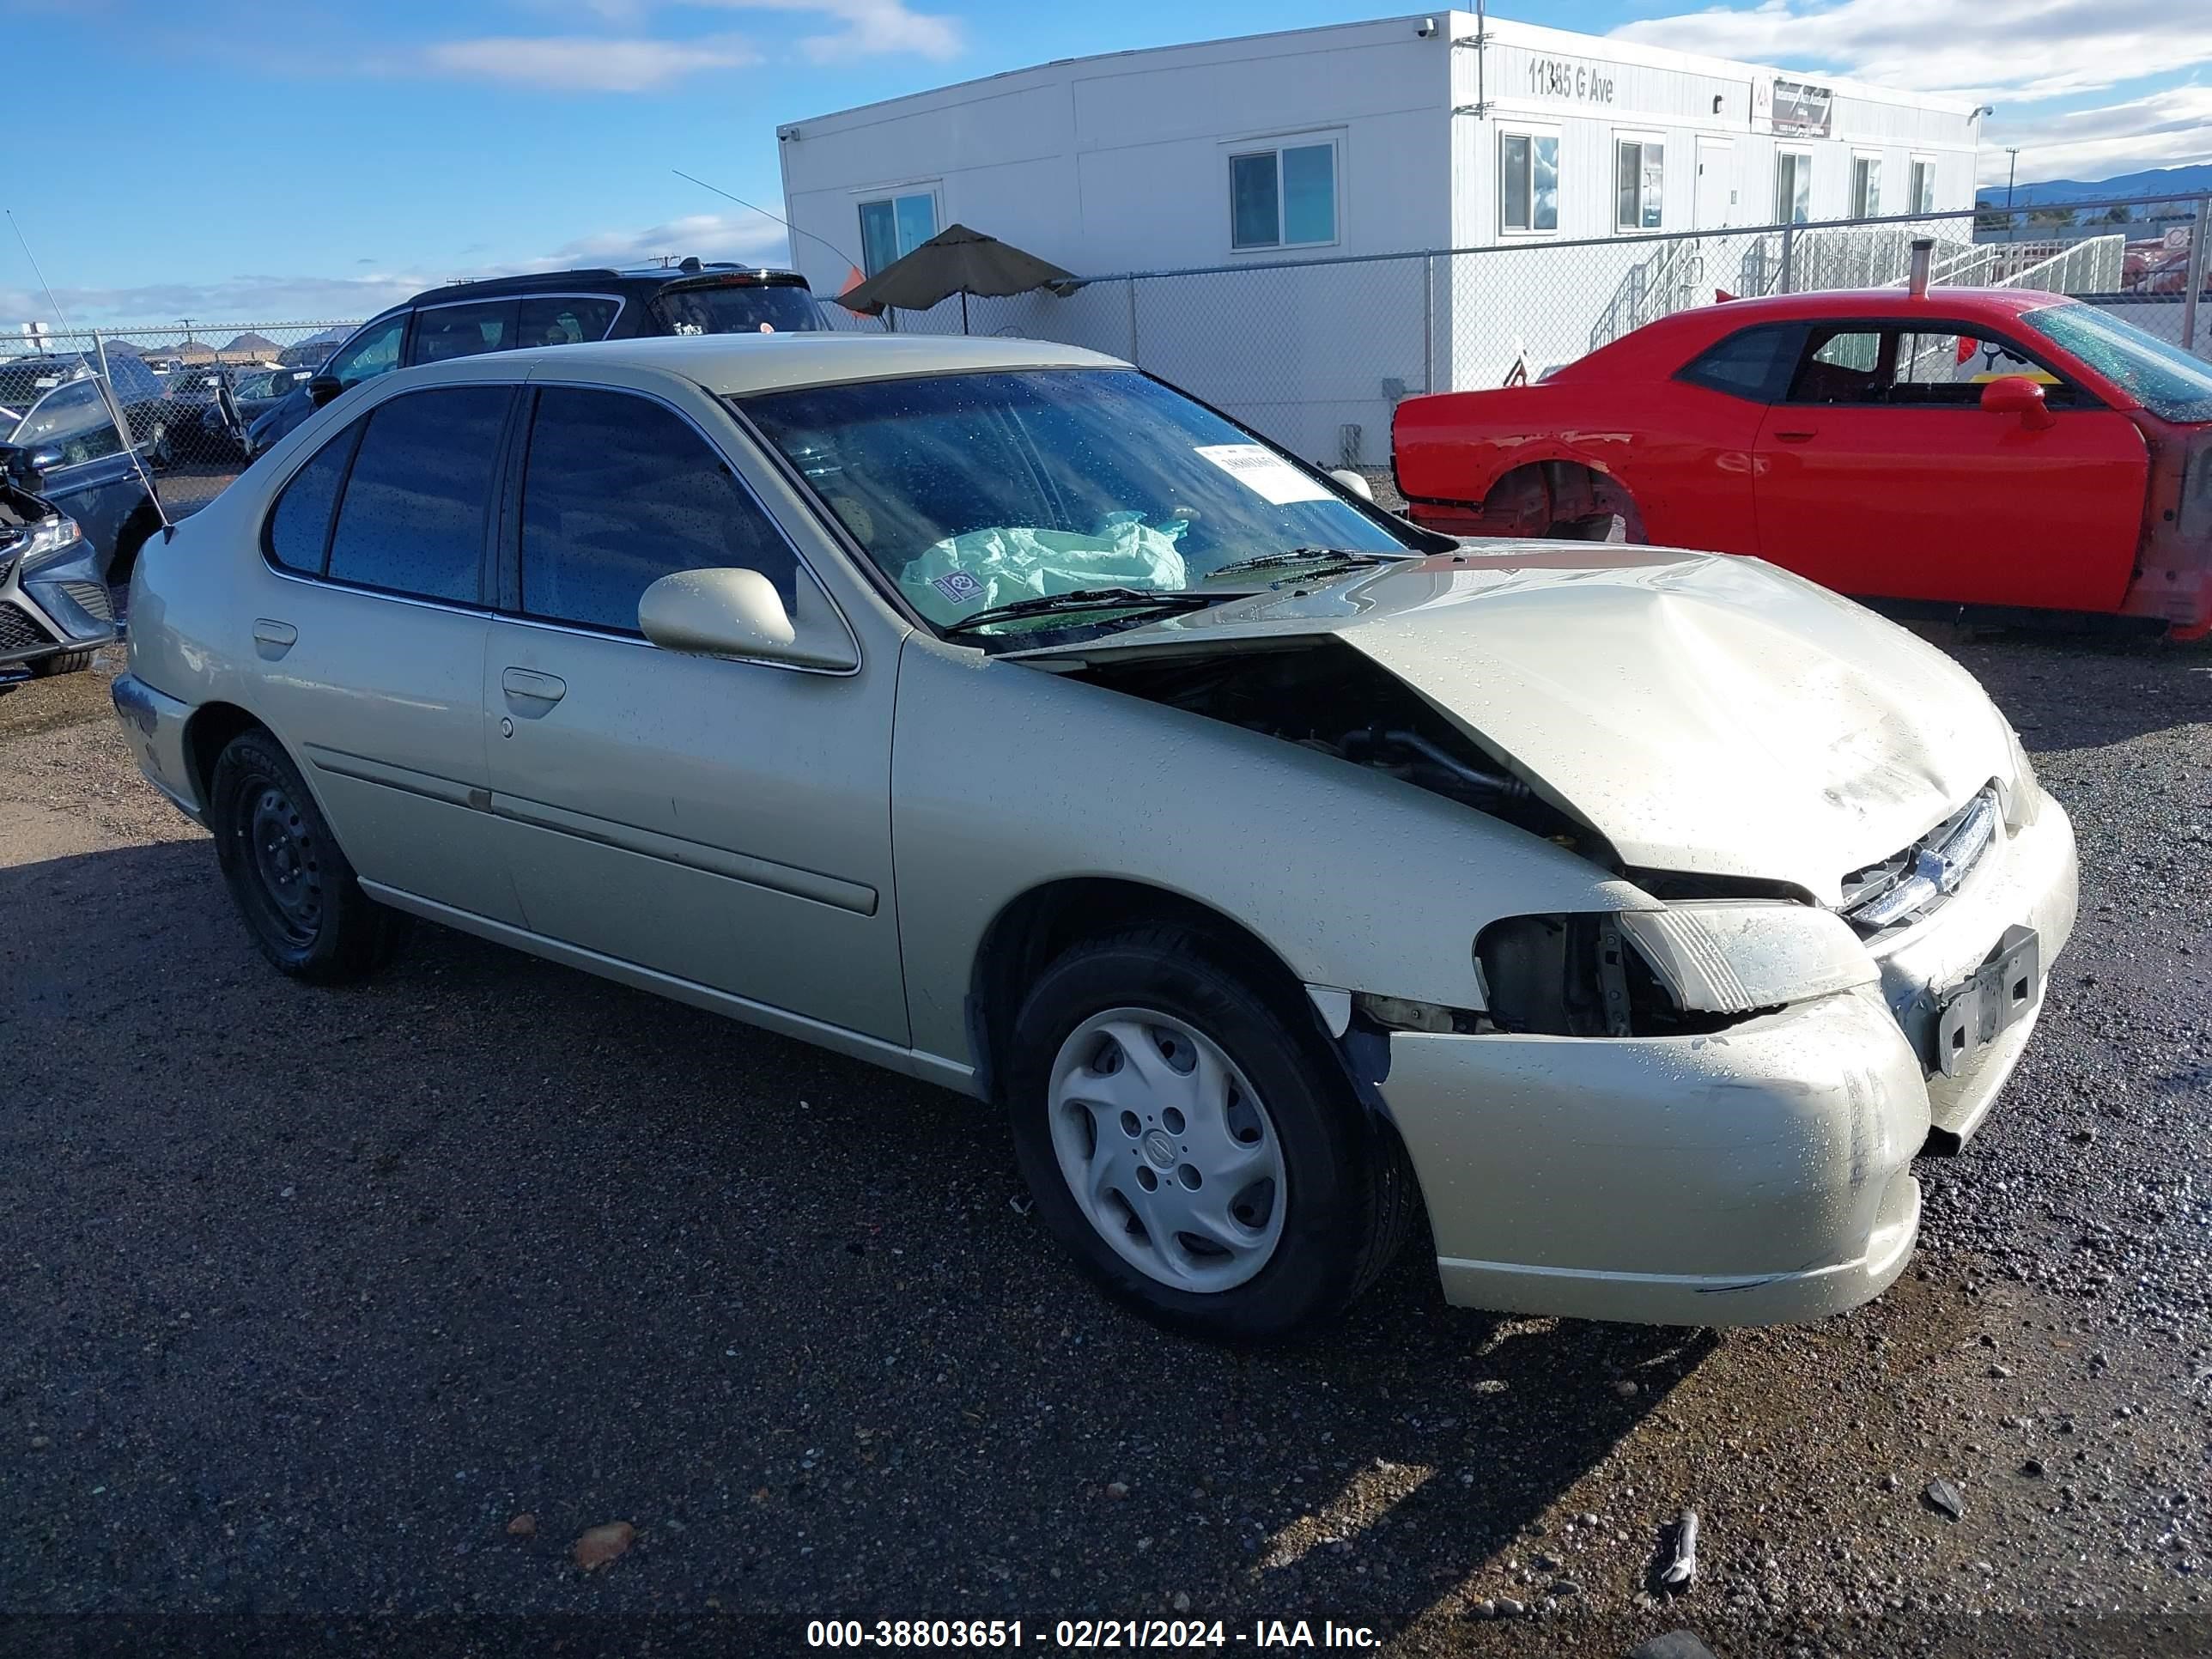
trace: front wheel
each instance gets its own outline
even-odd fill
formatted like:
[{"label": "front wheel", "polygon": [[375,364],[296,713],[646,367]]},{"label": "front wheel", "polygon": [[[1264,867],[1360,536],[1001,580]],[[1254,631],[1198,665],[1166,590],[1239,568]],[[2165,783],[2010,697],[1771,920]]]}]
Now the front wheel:
[{"label": "front wheel", "polygon": [[1276,993],[1226,944],[1195,929],[1159,926],[1078,946],[1047,969],[1030,994],[1017,1020],[1007,1077],[1018,1155],[1042,1218],[1092,1279],[1122,1302],[1178,1331],[1238,1341],[1279,1340],[1340,1311],[1381,1274],[1409,1230],[1413,1204],[1412,1175],[1388,1127],[1370,1121],[1293,995]]},{"label": "front wheel", "polygon": [[44,658],[30,665],[30,672],[35,678],[47,678],[83,671],[90,665],[94,653],[90,650],[59,653]]},{"label": "front wheel", "polygon": [[307,981],[332,984],[358,979],[387,961],[402,940],[406,918],[368,899],[289,757],[266,731],[249,730],[230,740],[214,767],[210,817],[220,865],[242,917],[259,948],[281,971]]}]

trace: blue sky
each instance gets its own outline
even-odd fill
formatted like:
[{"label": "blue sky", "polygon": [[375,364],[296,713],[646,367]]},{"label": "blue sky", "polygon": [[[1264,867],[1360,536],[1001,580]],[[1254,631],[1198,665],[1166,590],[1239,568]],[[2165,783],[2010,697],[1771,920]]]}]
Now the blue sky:
[{"label": "blue sky", "polygon": [[[781,228],[673,176],[678,167],[778,210],[776,124],[943,82],[1062,57],[1380,15],[1396,9],[1331,0],[1218,0],[1203,9],[1148,0],[1097,5],[978,0],[396,0],[375,6],[326,0],[0,0],[0,36],[12,65],[36,65],[46,85],[80,80],[95,96],[64,122],[59,106],[15,143],[1,191],[74,320],[262,322],[358,316],[431,282],[494,270],[626,260],[665,252],[780,259]],[[2212,6],[2201,0],[1502,0],[1500,15],[1919,88],[1978,92],[1996,105],[1984,168],[2001,179],[2005,143],[2022,144],[2021,178],[2091,177],[2212,158]],[[0,230],[0,325],[49,314],[15,239]]]}]

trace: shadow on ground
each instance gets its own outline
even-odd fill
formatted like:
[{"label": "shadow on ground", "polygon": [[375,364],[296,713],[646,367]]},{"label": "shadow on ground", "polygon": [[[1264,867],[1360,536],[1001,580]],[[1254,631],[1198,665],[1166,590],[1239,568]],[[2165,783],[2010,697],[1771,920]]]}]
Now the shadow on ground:
[{"label": "shadow on ground", "polygon": [[[206,842],[198,840],[0,869],[0,914],[68,916],[70,926],[0,940],[0,1034],[15,1070],[0,1141],[0,1407],[9,1502],[0,1520],[0,1607],[11,1611],[698,1609],[1078,1616],[1164,1614],[1178,1593],[1211,1618],[1304,1608],[1405,1625],[1516,1541],[1705,1352],[1682,1332],[1492,1319],[1445,1310],[1417,1249],[1345,1324],[1308,1348],[1244,1354],[1167,1337],[1100,1302],[1065,1267],[1027,1211],[1004,1126],[970,1101],[434,928],[382,980],[344,992],[296,987],[263,965],[232,916]],[[565,1561],[578,1532],[617,1518],[641,1529],[633,1557],[587,1580]]]}]

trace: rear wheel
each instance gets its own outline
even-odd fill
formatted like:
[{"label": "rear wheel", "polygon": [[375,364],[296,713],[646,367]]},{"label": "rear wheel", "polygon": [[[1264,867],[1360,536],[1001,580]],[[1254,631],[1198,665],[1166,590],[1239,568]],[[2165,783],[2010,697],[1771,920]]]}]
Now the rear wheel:
[{"label": "rear wheel", "polygon": [[35,678],[47,678],[82,671],[93,661],[94,653],[88,650],[59,653],[40,659],[29,665],[30,672]]},{"label": "rear wheel", "polygon": [[1174,1329],[1231,1340],[1279,1340],[1339,1312],[1377,1278],[1404,1240],[1414,1208],[1411,1173],[1392,1134],[1369,1119],[1304,1012],[1227,944],[1194,928],[1160,925],[1077,946],[1046,969],[1017,1018],[1007,1077],[1018,1154],[1043,1219],[1093,1279],[1120,1300]]},{"label": "rear wheel", "polygon": [[403,939],[406,918],[368,898],[300,775],[280,745],[264,730],[242,732],[224,747],[213,770],[210,817],[220,864],[242,917],[264,954],[283,972],[310,981],[334,983],[361,978],[390,958]]}]

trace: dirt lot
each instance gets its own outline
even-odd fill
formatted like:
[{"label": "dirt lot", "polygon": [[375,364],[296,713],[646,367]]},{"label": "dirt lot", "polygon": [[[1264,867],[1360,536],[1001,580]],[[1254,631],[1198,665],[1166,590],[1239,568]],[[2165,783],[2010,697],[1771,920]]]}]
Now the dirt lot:
[{"label": "dirt lot", "polygon": [[[1877,1305],[1814,1328],[1725,1334],[1494,1318],[1444,1309],[1417,1252],[1339,1330],[1301,1351],[1244,1356],[1167,1338],[1102,1305],[1071,1276],[1026,1212],[1004,1127],[967,1101],[436,930],[373,986],[337,994],[295,987],[265,968],[233,918],[204,837],[137,782],[87,675],[0,699],[0,1614],[659,1614],[556,1629],[749,1650],[719,1614],[1021,1617],[1037,1643],[1060,1618],[1218,1617],[1232,1651],[1261,1619],[1369,1625],[1398,1653],[1613,1653],[1682,1626],[1722,1653],[2205,1652],[2212,1630],[2212,650],[1945,637],[2008,709],[2082,836],[2083,918],[2020,1079],[1964,1157],[1922,1165],[1929,1200],[1919,1265]],[[1656,1603],[1647,1588],[1662,1528],[1688,1504],[1702,1516],[1701,1575],[1686,1597]],[[627,1554],[587,1576],[569,1558],[585,1528],[617,1520],[637,1529]],[[132,1650],[229,1640],[238,1626],[187,1621],[142,1628]],[[106,1627],[36,1618],[0,1631],[14,1651]],[[552,1626],[496,1626],[488,1651],[553,1649]],[[1923,1495],[1940,1478],[1961,1497],[1956,1521]]]}]

